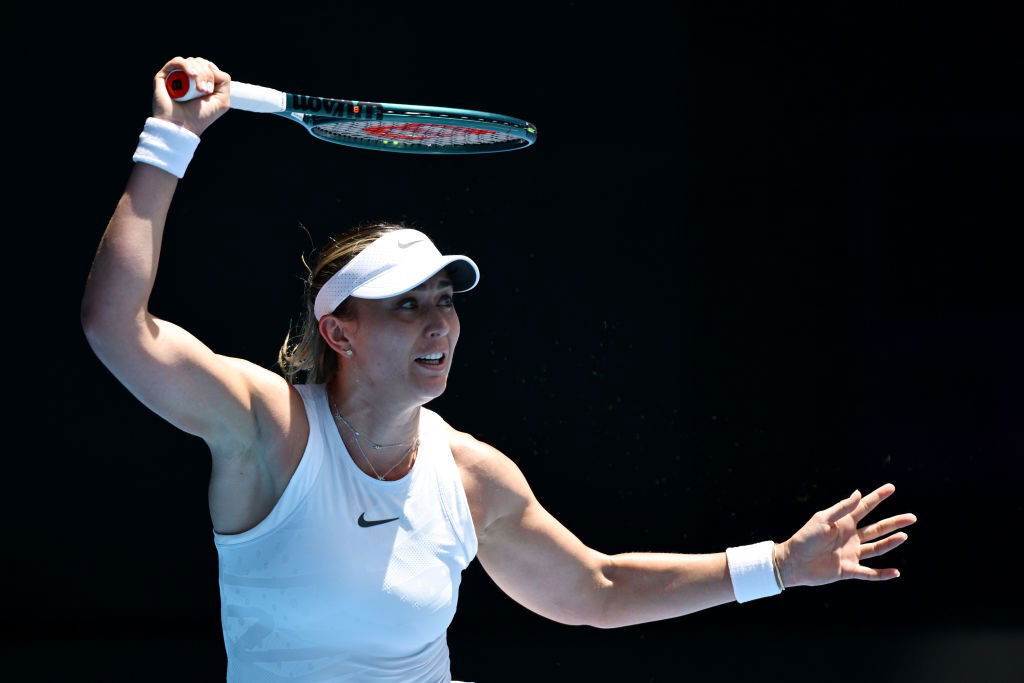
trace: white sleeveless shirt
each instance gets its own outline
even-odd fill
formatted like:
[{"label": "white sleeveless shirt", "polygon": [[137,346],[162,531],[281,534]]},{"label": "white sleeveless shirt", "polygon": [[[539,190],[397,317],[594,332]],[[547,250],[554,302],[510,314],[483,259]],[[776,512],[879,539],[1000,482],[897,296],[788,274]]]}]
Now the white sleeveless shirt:
[{"label": "white sleeveless shirt", "polygon": [[420,449],[412,470],[399,481],[381,481],[360,471],[347,451],[330,412],[324,385],[298,385],[310,426],[309,440],[300,462],[275,508],[256,527],[239,534],[213,534],[218,553],[223,634],[228,658],[227,681],[248,683],[300,679],[306,681],[379,681],[436,683],[451,681],[446,632],[456,610],[461,573],[476,555],[477,541],[469,506],[440,416],[428,409],[420,408]]}]

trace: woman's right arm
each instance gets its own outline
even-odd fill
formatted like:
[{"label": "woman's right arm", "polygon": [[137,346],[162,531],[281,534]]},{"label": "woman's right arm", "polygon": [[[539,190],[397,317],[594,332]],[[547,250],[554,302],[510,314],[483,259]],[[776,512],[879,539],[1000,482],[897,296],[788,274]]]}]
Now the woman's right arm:
[{"label": "woman's right arm", "polygon": [[[178,180],[174,175],[154,166],[138,162],[133,169],[127,187],[103,235],[88,278],[82,302],[81,319],[90,346],[104,364],[130,392],[152,410],[182,430],[205,439],[214,453],[245,453],[257,440],[259,403],[288,392],[284,379],[244,360],[217,355],[185,329],[149,314],[148,303],[156,275],[165,220]],[[228,109],[230,76],[206,60],[174,58],[155,75],[153,115],[176,123],[199,135]],[[208,95],[186,103],[173,103],[163,87],[166,74],[177,67],[195,78],[201,89],[209,82]]]}]

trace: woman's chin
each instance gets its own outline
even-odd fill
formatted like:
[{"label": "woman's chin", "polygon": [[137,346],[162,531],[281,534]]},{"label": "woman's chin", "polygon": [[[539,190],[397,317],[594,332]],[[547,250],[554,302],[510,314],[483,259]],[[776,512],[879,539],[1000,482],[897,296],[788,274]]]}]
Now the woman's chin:
[{"label": "woman's chin", "polygon": [[441,396],[445,391],[447,387],[447,374],[426,378],[418,376],[416,383],[420,396],[426,401],[432,400]]},{"label": "woman's chin", "polygon": [[431,400],[440,397],[445,391],[447,387],[447,378],[443,378],[442,382],[439,382],[437,388],[429,392],[429,400]]}]

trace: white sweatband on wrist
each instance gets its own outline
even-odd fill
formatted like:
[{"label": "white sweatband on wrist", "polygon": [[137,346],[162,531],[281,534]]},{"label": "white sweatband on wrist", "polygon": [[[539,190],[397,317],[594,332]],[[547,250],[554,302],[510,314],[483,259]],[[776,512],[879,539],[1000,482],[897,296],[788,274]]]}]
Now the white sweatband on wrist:
[{"label": "white sweatband on wrist", "polygon": [[149,116],[140,137],[139,144],[133,156],[133,161],[144,163],[157,167],[181,179],[200,141],[199,136],[179,125],[169,121]]},{"label": "white sweatband on wrist", "polygon": [[765,541],[750,545],[730,548],[726,550],[728,565],[736,598],[739,603],[780,594],[782,590],[778,584],[773,563],[773,550],[775,545],[773,541]]}]

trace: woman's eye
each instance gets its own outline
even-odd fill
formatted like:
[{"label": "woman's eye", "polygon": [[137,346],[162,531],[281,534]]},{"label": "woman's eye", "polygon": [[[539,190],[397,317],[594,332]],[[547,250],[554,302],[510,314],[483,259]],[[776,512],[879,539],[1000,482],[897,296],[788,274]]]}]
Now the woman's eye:
[{"label": "woman's eye", "polygon": [[[411,310],[418,307],[418,301],[413,298],[403,299],[399,304],[399,307],[404,309]],[[454,302],[453,297],[449,295],[446,295],[439,300],[439,305],[446,307],[454,307]]]}]

